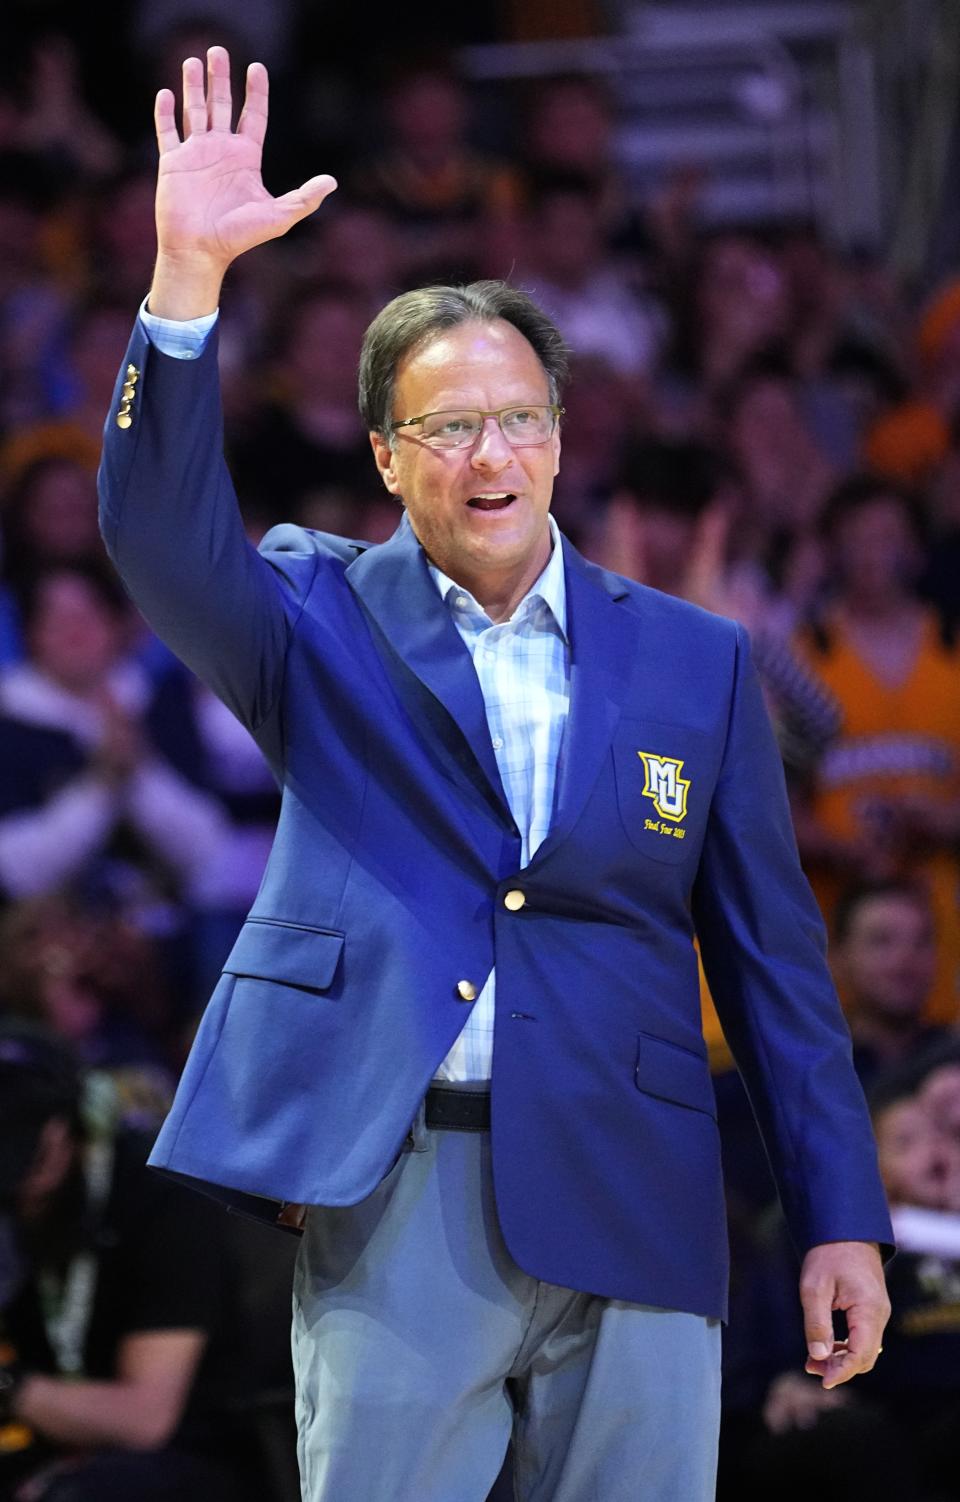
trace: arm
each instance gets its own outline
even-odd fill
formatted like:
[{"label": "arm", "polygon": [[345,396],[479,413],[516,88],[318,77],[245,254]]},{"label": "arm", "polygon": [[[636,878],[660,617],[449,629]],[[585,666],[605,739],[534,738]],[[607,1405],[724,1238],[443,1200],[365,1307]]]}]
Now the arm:
[{"label": "arm", "polygon": [[80,774],[55,794],[41,807],[8,814],[0,822],[0,884],[10,897],[18,899],[49,891],[72,876],[105,841],[118,818],[120,813],[117,789],[107,777],[92,769]]},{"label": "arm", "polygon": [[153,850],[157,852],[182,879],[189,882],[224,850],[231,831],[230,821],[215,797],[195,787],[156,757],[145,757],[135,769],[126,788],[125,810],[130,821]]},{"label": "arm", "polygon": [[[246,539],[222,451],[222,420],[217,379],[215,334],[196,360],[178,360],[153,347],[139,321],[118,379],[114,405],[107,418],[100,476],[101,527],[109,553],[143,614],[174,651],[211,685],[250,729],[258,728],[277,703],[290,629],[315,566],[275,568]],[[244,250],[283,233],[318,205],[335,184],[326,176],[275,200],[261,184],[260,161],[267,114],[267,77],[261,64],[250,66],[245,107],[235,132],[230,129],[229,59],[221,47],[209,52],[209,98],[205,95],[202,64],[195,58],[184,63],[184,140],[177,133],[170,90],[158,94],[156,116],[160,158],[157,196],[158,260],[147,306],[153,315],[180,320],[214,313],[227,267]]]},{"label": "arm", "polygon": [[[792,1238],[804,1257],[803,1296],[809,1348],[833,1336],[824,1329],[824,1309],[847,1307],[858,1371],[874,1361],[885,1309],[876,1244],[893,1242],[868,1113],[852,1066],[849,1037],[827,966],[825,928],[798,860],[781,764],[744,631],[737,627],[737,660],[727,740],[692,901],[705,970],[725,1034],[751,1099],[771,1161]],[[812,1361],[830,1359],[810,1348]]]},{"label": "arm", "polygon": [[206,1341],[206,1335],[195,1329],[138,1332],[124,1337],[118,1351],[115,1381],[81,1381],[37,1374],[28,1375],[19,1386],[13,1404],[14,1416],[48,1439],[61,1444],[141,1450],[157,1449],[168,1443],[179,1424]]}]

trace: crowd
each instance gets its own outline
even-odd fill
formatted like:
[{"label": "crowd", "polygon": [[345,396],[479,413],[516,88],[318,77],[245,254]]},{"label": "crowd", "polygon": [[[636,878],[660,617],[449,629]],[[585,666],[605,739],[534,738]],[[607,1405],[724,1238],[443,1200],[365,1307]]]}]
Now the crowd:
[{"label": "crowd", "polygon": [[[703,986],[729,1192],[735,1283],[727,1347],[720,1497],[792,1494],[937,1502],[960,1496],[960,303],[960,278],[941,286],[901,286],[878,255],[839,246],[813,224],[702,229],[696,163],[638,208],[616,167],[613,100],[593,77],[548,78],[481,97],[441,55],[335,80],[340,111],[324,109],[290,52],[267,147],[277,192],[315,171],[333,170],[341,187],[315,220],[239,261],[227,284],[220,322],[227,451],[251,539],[282,520],[379,542],[394,531],[399,510],[380,484],[356,407],[356,363],[363,328],[392,294],[423,282],[504,276],[530,291],[558,323],[573,352],[554,510],[561,527],[590,559],[743,622],[750,631],[784,757],[800,853],[823,913],[903,1250],[890,1271],[894,1313],[884,1356],[870,1380],[828,1393],[803,1373],[793,1279],[762,1148]],[[53,1502],[240,1493],[253,1412],[282,1416],[278,1431],[255,1425],[259,1464],[282,1502],[289,1378],[284,1353],[249,1363],[256,1331],[285,1343],[290,1237],[250,1240],[185,1192],[143,1173],[144,1144],[164,1112],[196,1018],[259,885],[278,805],[276,788],[249,736],[148,631],[108,569],[97,531],[95,481],[102,423],[154,252],[149,90],[164,63],[226,37],[173,6],[167,32],[122,37],[143,95],[111,102],[71,28],[26,30],[0,69],[0,1069],[8,1083],[0,1123],[0,1496]]]}]

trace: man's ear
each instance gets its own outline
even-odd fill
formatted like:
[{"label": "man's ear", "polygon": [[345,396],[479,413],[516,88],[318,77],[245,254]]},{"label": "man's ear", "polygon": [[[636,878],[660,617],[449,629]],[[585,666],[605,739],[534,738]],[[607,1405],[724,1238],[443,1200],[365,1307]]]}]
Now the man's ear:
[{"label": "man's ear", "polygon": [[381,433],[374,431],[369,431],[369,437],[377,468],[389,493],[399,496],[399,484],[394,465],[395,454],[387,438]]}]

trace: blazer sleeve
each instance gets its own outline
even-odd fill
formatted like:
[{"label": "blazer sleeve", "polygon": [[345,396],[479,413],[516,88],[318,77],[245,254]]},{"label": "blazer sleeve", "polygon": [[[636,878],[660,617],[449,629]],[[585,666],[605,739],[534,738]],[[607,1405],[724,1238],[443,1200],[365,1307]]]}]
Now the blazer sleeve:
[{"label": "blazer sleeve", "polygon": [[[105,427],[103,452],[98,479],[101,529],[107,550],[132,598],[157,634],[219,695],[250,730],[258,730],[278,706],[289,637],[317,566],[317,555],[278,554],[271,559],[258,552],[246,538],[234,490],[223,456],[223,426],[218,376],[216,328],[197,360],[179,360],[154,348],[138,318],[118,379]],[[129,407],[129,424],[117,425],[122,403]]]},{"label": "blazer sleeve", "polygon": [[723,1029],[757,1116],[792,1237],[801,1254],[820,1242],[863,1239],[889,1246],[893,1239],[868,1110],[853,1066],[849,1034],[827,964],[825,926],[800,863],[789,810],[783,769],[745,631],[738,625],[735,678],[725,748],[693,895],[693,914],[707,978]]}]

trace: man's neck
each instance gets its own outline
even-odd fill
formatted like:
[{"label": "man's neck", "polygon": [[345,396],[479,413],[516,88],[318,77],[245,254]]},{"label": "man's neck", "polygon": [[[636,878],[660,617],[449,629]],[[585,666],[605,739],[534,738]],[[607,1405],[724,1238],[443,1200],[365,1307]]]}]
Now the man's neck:
[{"label": "man's neck", "polygon": [[487,571],[473,572],[459,563],[447,567],[440,559],[431,558],[431,562],[462,588],[470,592],[492,621],[498,624],[510,619],[516,609],[545,569],[550,559],[553,546],[552,533],[548,530],[543,548],[520,570],[511,570],[495,575]]}]

